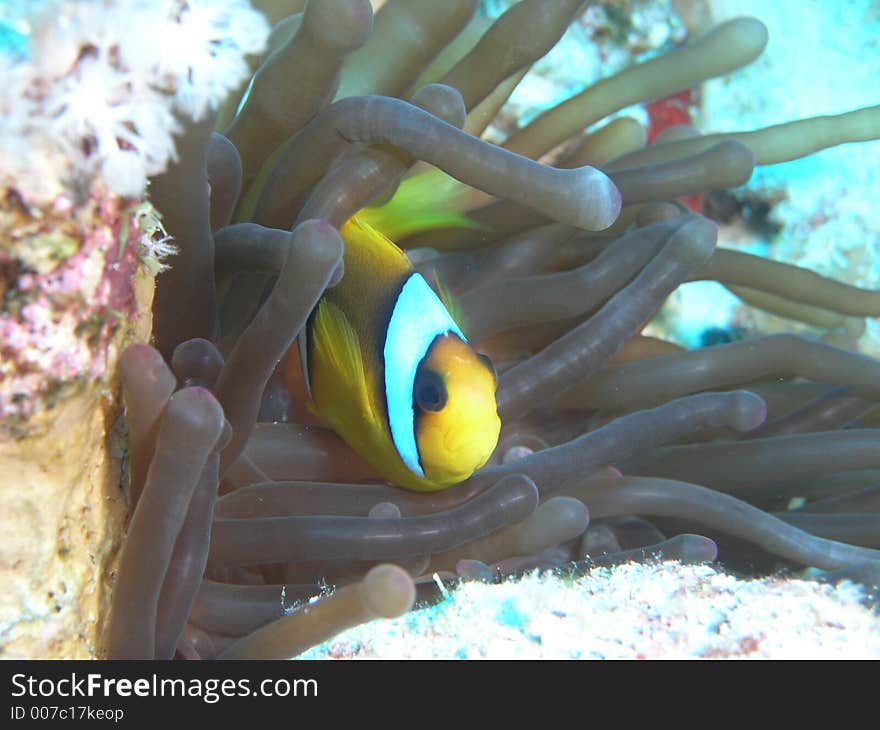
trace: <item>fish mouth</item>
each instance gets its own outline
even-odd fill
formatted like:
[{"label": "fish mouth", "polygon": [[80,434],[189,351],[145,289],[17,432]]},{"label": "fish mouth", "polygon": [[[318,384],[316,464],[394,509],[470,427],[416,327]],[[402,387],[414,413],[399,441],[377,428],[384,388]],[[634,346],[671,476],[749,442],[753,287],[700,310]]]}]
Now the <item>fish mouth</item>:
[{"label": "fish mouth", "polygon": [[459,454],[462,462],[467,462],[468,466],[461,470],[467,473],[465,477],[469,476],[486,464],[497,446],[500,430],[500,420],[496,419],[494,423],[475,431],[468,431],[454,430],[448,435],[447,442],[451,452]]}]

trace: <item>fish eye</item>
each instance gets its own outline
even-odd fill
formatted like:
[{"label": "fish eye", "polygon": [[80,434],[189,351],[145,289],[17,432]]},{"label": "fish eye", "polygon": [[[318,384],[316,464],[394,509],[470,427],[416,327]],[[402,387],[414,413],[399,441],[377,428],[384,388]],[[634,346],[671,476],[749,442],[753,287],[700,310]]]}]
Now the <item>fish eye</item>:
[{"label": "fish eye", "polygon": [[447,400],[447,393],[442,378],[435,372],[426,370],[417,374],[414,385],[414,402],[422,411],[439,412],[445,407]]}]

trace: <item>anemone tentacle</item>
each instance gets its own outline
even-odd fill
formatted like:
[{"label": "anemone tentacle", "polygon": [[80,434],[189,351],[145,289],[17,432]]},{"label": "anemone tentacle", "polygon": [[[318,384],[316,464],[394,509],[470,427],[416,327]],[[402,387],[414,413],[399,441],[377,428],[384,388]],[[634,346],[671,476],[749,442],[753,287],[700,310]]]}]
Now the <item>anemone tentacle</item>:
[{"label": "anemone tentacle", "polygon": [[[875,106],[830,120],[819,118],[737,135],[703,136],[692,130],[645,147],[645,130],[630,118],[584,135],[584,128],[625,106],[689,87],[753,61],[767,42],[766,28],[754,18],[733,21],[674,52],[623,71],[550,110],[497,146],[467,132],[484,124],[475,117],[510,92],[505,80],[536,59],[557,40],[580,2],[557,2],[539,33],[531,31],[546,2],[523,0],[467,48],[452,44],[449,58],[428,63],[469,21],[476,2],[458,2],[448,24],[435,19],[436,2],[389,2],[373,22],[364,0],[309,0],[302,19],[281,21],[275,52],[264,56],[239,114],[223,137],[204,121],[180,138],[180,162],[154,182],[154,198],[187,248],[176,272],[159,277],[157,295],[158,350],[132,346],[121,359],[132,459],[132,522],[115,591],[108,652],[112,656],[289,657],[356,623],[402,613],[435,589],[431,574],[489,580],[539,565],[580,572],[596,565],[660,557],[737,566],[754,558],[729,541],[731,535],[762,557],[758,570],[801,564],[878,576],[877,417],[879,362],[863,354],[792,335],[769,335],[692,351],[640,333],[668,296],[687,280],[712,279],[773,298],[778,309],[813,307],[801,316],[832,324],[879,314],[879,294],[717,246],[718,225],[707,217],[685,212],[676,197],[744,183],[755,165],[802,156],[825,146],[880,137]],[[428,284],[439,284],[461,312],[463,335],[493,355],[498,370],[501,444],[488,464],[462,483],[435,493],[412,493],[388,483],[304,407],[305,393],[280,387],[292,359],[286,354],[324,292],[344,277],[339,229],[358,209],[384,200],[428,161],[484,194],[454,212],[470,223],[455,230],[427,227],[400,240]],[[400,27],[418,28],[424,43],[388,47]],[[326,581],[337,587],[301,611],[290,604],[309,600]],[[535,160],[565,141],[556,166]],[[279,84],[306,73],[299,86]]]}]

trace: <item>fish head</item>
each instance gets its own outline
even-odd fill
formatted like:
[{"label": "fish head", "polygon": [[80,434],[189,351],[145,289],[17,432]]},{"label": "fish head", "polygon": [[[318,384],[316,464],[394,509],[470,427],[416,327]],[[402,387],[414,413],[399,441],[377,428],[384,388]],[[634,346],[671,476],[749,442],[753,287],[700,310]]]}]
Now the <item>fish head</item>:
[{"label": "fish head", "polygon": [[418,368],[413,389],[413,401],[415,413],[415,432],[420,461],[426,478],[439,486],[447,486],[465,480],[487,462],[497,445],[501,425],[496,402],[497,376],[489,358],[479,353],[454,333],[448,332],[436,337]]}]

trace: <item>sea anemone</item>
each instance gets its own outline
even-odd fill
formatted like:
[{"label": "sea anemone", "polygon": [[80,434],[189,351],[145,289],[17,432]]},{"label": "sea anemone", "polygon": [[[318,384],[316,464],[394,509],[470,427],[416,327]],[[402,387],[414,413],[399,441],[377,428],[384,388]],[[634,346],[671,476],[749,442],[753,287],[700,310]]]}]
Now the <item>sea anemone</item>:
[{"label": "sea anemone", "polygon": [[[178,159],[150,184],[150,197],[180,250],[157,280],[154,347],[132,346],[120,364],[130,442],[132,516],[114,588],[106,651],[109,658],[192,657],[262,658],[291,656],[355,623],[409,611],[416,596],[430,597],[434,574],[493,580],[536,566],[587,569],[591,563],[657,557],[711,562],[718,546],[724,564],[759,572],[794,564],[876,577],[880,568],[875,401],[880,395],[880,362],[852,351],[793,335],[761,336],[691,351],[640,333],[672,291],[687,280],[710,279],[760,292],[785,305],[864,318],[880,313],[876,294],[755,256],[716,248],[718,225],[675,202],[675,198],[741,185],[758,165],[797,158],[830,145],[880,138],[880,106],[743,133],[704,136],[679,128],[645,147],[643,126],[623,116],[595,130],[591,126],[632,104],[667,96],[750,63],[767,43],[766,28],[750,17],[729,21],[680,47],[608,77],[517,130],[500,147],[478,139],[524,71],[555,44],[582,4],[581,0],[522,0],[491,24],[472,19],[477,1],[390,0],[374,18],[368,0],[309,0],[303,14],[280,19],[237,114],[220,135],[212,117],[183,123]],[[411,493],[382,482],[349,447],[287,396],[279,366],[323,292],[342,276],[339,226],[359,210],[386,201],[419,159],[492,197],[457,186],[458,213],[396,236],[425,276],[451,292],[469,335],[497,364],[501,440],[489,464],[463,483],[436,493]],[[436,187],[451,184],[435,171]]]}]

